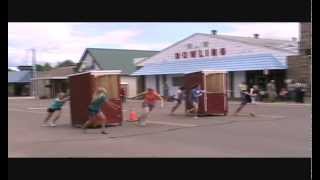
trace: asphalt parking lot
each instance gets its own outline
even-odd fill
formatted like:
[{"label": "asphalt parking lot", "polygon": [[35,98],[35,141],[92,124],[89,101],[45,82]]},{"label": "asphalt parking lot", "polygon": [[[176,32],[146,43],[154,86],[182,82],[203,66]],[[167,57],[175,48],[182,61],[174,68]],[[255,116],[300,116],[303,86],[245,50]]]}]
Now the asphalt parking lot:
[{"label": "asphalt parking lot", "polygon": [[[86,135],[78,128],[71,127],[70,122],[69,104],[66,104],[61,118],[57,123],[57,127],[39,127],[46,114],[46,107],[50,104],[51,100],[15,99],[8,99],[8,157],[311,157],[312,151],[312,135],[311,104],[289,104],[281,103],[248,105],[243,111],[242,115],[252,111],[256,113],[257,117],[241,116],[211,116],[195,119],[185,116],[182,106],[177,110],[176,115],[170,117],[169,112],[173,104],[166,101],[164,109],[156,108],[149,119],[146,127],[139,127],[131,122],[127,122],[130,107],[141,112],[141,101],[129,101],[124,106],[124,114],[125,120],[122,126],[112,127],[107,128],[108,135],[101,135],[99,129],[90,129]],[[238,102],[229,102],[229,112],[234,112]]]}]

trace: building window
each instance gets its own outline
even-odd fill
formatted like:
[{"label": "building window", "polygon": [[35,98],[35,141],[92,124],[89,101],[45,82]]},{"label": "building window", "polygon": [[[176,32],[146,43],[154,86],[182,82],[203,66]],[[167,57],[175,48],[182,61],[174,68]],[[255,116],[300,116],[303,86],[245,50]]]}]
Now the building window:
[{"label": "building window", "polygon": [[192,44],[190,42],[188,45],[187,43],[187,48],[190,49],[192,48]]},{"label": "building window", "polygon": [[205,50],[205,56],[209,56],[209,50]]},{"label": "building window", "polygon": [[188,58],[188,53],[187,52],[183,52],[182,55],[183,58]]},{"label": "building window", "polygon": [[190,54],[191,57],[194,58],[196,57],[196,51],[191,51]]},{"label": "building window", "polygon": [[305,51],[305,55],[311,55],[311,49],[306,49]]},{"label": "building window", "polygon": [[199,57],[203,57],[203,55],[202,50],[199,50],[198,53],[199,53]]},{"label": "building window", "polygon": [[175,58],[178,59],[180,58],[180,54],[179,53],[175,53]]},{"label": "building window", "polygon": [[211,55],[213,56],[217,56],[217,50],[215,49],[211,49]]},{"label": "building window", "polygon": [[175,86],[183,86],[184,82],[183,80],[183,76],[181,77],[172,77],[172,85]]},{"label": "building window", "polygon": [[206,47],[210,46],[209,45],[209,42],[207,41],[205,42],[203,42],[203,46]]},{"label": "building window", "polygon": [[223,55],[227,54],[226,53],[226,49],[225,48],[221,48],[220,50],[220,54]]}]

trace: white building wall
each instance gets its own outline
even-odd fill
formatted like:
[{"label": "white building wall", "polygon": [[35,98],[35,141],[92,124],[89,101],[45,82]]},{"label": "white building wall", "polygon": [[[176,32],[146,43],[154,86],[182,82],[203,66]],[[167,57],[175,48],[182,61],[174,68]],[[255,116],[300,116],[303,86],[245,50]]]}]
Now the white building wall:
[{"label": "white building wall", "polygon": [[241,83],[246,81],[246,75],[245,71],[237,71],[239,72],[234,72],[233,89],[234,96],[235,98],[239,98],[240,96],[240,91],[239,84],[241,84]]},{"label": "white building wall", "polygon": [[[167,75],[167,82],[169,89],[169,96],[175,95],[176,91],[178,90],[179,86],[173,86],[172,77],[175,77],[179,75]],[[146,76],[145,80],[146,88],[152,88],[156,90],[156,76]],[[160,95],[164,95],[164,91],[163,76],[160,75],[159,78],[160,84],[159,89],[160,87],[160,92],[159,90]]]},{"label": "white building wall", "polygon": [[[295,53],[289,53],[276,50],[259,46],[251,45],[239,42],[229,40],[219,39],[211,35],[197,34],[192,37],[186,40],[176,44],[168,48],[163,50],[159,53],[149,58],[147,58],[144,64],[149,63],[159,63],[171,61],[178,61],[182,59],[175,59],[175,53],[179,52],[180,53],[184,51],[189,52],[195,50],[204,50],[209,49],[209,50],[214,48],[219,50],[221,48],[226,48],[226,55],[220,55],[218,50],[218,56],[201,57],[201,59],[230,56],[243,55],[254,54],[269,53],[279,58],[281,62],[286,63],[286,58],[284,57],[291,55],[295,55]],[[209,43],[208,47],[204,47],[202,43],[206,41],[210,42]],[[186,47],[190,42],[194,47],[190,49]],[[185,59],[190,59],[190,53],[188,53],[188,58]]]},{"label": "white building wall", "polygon": [[37,85],[37,95],[40,97],[49,97],[51,96],[51,92],[50,90],[51,88],[44,87],[50,83],[50,81],[48,80],[33,80],[36,81]]},{"label": "white building wall", "polygon": [[182,77],[180,76],[184,77],[181,75],[169,75],[168,78],[169,92],[169,94],[170,96],[175,95],[176,91],[178,90],[179,86],[175,86],[174,87],[173,82],[172,78],[175,77]]},{"label": "white building wall", "polygon": [[92,65],[93,65],[93,69],[96,70],[100,70],[100,69],[96,63],[94,63],[94,61],[91,55],[87,53],[83,60],[81,64],[81,67],[79,69],[81,73],[84,69],[90,68],[90,70]]},{"label": "white building wall", "polygon": [[[235,41],[222,39],[212,36],[214,35],[199,34],[195,34],[187,39],[177,43],[163,50],[155,55],[151,57],[146,59],[141,65],[149,63],[162,63],[172,61],[178,61],[182,59],[175,59],[175,53],[188,52],[188,58],[185,59],[190,59],[190,51],[199,50],[214,49],[218,49],[218,56],[211,56],[211,51],[209,56],[199,58],[197,55],[197,59],[206,59],[211,58],[232,56],[256,54],[271,54],[284,64],[286,64],[286,57],[292,55],[296,55],[293,53],[285,52],[260,46],[252,45]],[[246,81],[245,72],[234,72],[234,78],[233,85],[234,97],[240,97],[240,91],[238,86],[241,82]],[[147,76],[146,81],[146,87],[150,87],[156,89],[156,85],[155,76]],[[167,80],[169,87],[169,94],[173,95],[178,88],[172,85],[172,75],[168,75]],[[226,48],[226,55],[221,55],[219,51],[220,48]],[[163,93],[163,83],[160,77],[160,93]],[[205,41],[209,42],[208,47],[204,47],[203,42],[207,42]],[[186,46],[191,43],[193,46],[191,49]]]},{"label": "white building wall", "polygon": [[137,81],[136,77],[130,76],[120,76],[120,82],[126,84],[128,84],[128,92],[127,96],[130,97],[136,96],[137,94]]}]

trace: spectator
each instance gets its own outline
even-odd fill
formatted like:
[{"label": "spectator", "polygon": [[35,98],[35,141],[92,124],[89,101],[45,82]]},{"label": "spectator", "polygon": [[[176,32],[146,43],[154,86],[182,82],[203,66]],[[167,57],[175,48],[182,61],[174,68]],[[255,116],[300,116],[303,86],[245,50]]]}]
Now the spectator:
[{"label": "spectator", "polygon": [[288,100],[288,92],[286,88],[282,88],[279,94],[279,97],[281,101],[284,101]]},{"label": "spectator", "polygon": [[260,90],[259,93],[259,101],[264,101],[264,100],[266,97],[266,92],[262,90]]},{"label": "spectator", "polygon": [[305,84],[300,82],[299,82],[298,81],[295,85],[295,90],[296,102],[300,103],[304,103],[305,86]]},{"label": "spectator", "polygon": [[276,81],[272,80],[267,84],[267,91],[268,97],[270,102],[274,102],[277,95],[276,90],[275,82]]},{"label": "spectator", "polygon": [[253,104],[254,104],[259,97],[259,90],[257,85],[254,85],[250,90],[251,99]]},{"label": "spectator", "polygon": [[295,82],[294,80],[290,80],[290,79],[286,81],[287,85],[288,95],[288,99],[291,101],[295,101]]}]

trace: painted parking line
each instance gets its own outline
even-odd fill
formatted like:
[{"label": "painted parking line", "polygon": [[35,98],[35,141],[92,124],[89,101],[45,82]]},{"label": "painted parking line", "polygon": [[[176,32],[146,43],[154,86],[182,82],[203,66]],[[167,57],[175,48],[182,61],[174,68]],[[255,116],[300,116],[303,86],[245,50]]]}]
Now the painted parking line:
[{"label": "painted parking line", "polygon": [[159,121],[148,121],[147,123],[155,124],[168,125],[174,126],[189,127],[195,127],[199,125],[194,124],[180,123],[167,122]]},{"label": "painted parking line", "polygon": [[[295,103],[280,103],[282,102],[278,103],[274,102],[276,103],[263,103],[255,102],[257,103],[252,103],[249,105],[278,105],[293,106],[311,106],[311,104],[309,103],[301,103],[303,104]],[[229,102],[229,104],[233,105],[237,105],[241,103],[239,102]]]},{"label": "painted parking line", "polygon": [[[259,114],[255,114],[254,118],[255,117],[259,117],[272,118],[276,118],[274,119],[280,118],[284,118],[287,116],[273,115],[269,115]],[[232,116],[235,117],[251,117],[250,114],[239,114],[236,116]]]},{"label": "painted parking line", "polygon": [[49,107],[31,107],[27,109],[32,110],[36,110],[43,109],[47,109]]},{"label": "painted parking line", "polygon": [[257,114],[256,117],[260,117],[273,118],[277,119],[278,118],[285,118],[285,116],[273,115],[267,115]]},{"label": "painted parking line", "polygon": [[39,114],[45,114],[48,112],[40,112],[30,111],[19,109],[12,108],[8,108],[8,111],[12,111],[21,112],[25,112]]},{"label": "painted parking line", "polygon": [[8,97],[8,100],[13,100],[26,99],[36,99],[36,97],[30,96],[26,96],[22,97]]}]

